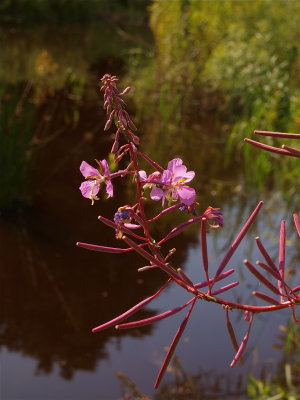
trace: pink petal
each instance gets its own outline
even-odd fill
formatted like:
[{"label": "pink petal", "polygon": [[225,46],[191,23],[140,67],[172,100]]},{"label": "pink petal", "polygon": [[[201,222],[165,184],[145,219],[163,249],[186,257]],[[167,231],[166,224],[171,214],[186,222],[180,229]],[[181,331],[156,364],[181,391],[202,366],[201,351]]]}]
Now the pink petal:
[{"label": "pink petal", "polygon": [[150,194],[151,199],[157,201],[161,199],[164,193],[162,189],[158,188],[155,186],[153,186],[153,187]]},{"label": "pink petal", "polygon": [[177,167],[181,166],[183,163],[183,162],[180,158],[176,158],[172,160],[168,163],[167,171],[168,170],[173,173],[174,169]]},{"label": "pink petal", "polygon": [[100,176],[100,174],[98,170],[94,168],[90,165],[84,161],[83,161],[80,166],[80,171],[85,178],[89,176],[92,176],[97,175],[95,176]]},{"label": "pink petal", "polygon": [[169,170],[165,170],[162,175],[161,178],[161,182],[164,184],[168,184],[170,181],[172,174]]},{"label": "pink petal", "polygon": [[79,188],[81,192],[83,197],[91,199],[93,197],[91,196],[96,196],[99,191],[101,185],[94,180],[93,181],[89,180],[81,183],[80,188]]},{"label": "pink petal", "polygon": [[101,163],[104,169],[104,175],[107,176],[111,173],[110,172],[108,164],[106,160],[105,159],[101,161]]},{"label": "pink petal", "polygon": [[177,189],[177,192],[180,199],[182,203],[186,205],[190,205],[194,203],[195,201],[195,190],[186,186],[184,186],[182,187]]},{"label": "pink petal", "polygon": [[106,183],[106,191],[109,196],[109,197],[113,197],[113,186],[110,180],[107,180]]},{"label": "pink petal", "polygon": [[139,171],[139,176],[141,181],[146,180],[147,180],[147,175],[145,171],[144,170],[140,170],[142,171]]},{"label": "pink petal", "polygon": [[174,178],[175,178],[179,179],[184,177],[187,172],[187,167],[185,165],[181,165],[179,166],[175,166],[174,171],[173,169]]},{"label": "pink petal", "polygon": [[195,174],[195,172],[194,171],[190,171],[186,173],[183,177],[185,178],[185,182],[189,182],[194,178]]},{"label": "pink petal", "polygon": [[162,200],[162,207],[164,207],[165,200],[167,195],[168,191],[167,191],[163,193]]}]

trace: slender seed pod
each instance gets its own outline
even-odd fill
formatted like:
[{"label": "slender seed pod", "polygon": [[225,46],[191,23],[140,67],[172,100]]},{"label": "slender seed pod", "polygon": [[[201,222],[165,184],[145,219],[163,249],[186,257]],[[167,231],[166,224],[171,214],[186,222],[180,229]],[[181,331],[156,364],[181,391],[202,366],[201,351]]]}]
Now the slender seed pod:
[{"label": "slender seed pod", "polygon": [[[217,278],[219,274],[223,271],[226,266],[237,248],[243,238],[253,223],[259,211],[263,204],[263,203],[264,202],[260,201],[246,222],[238,235],[232,244],[221,262],[215,275],[215,279]],[[215,280],[212,285],[213,286]]]},{"label": "slender seed pod", "polygon": [[156,389],[159,385],[162,378],[168,366],[172,356],[179,341],[183,333],[189,319],[192,311],[195,304],[196,299],[192,299],[194,300],[185,318],[178,329],[175,335],[167,353],[160,370],[157,377],[154,387]]},{"label": "slender seed pod", "polygon": [[207,229],[206,222],[207,221],[206,218],[202,218],[201,221],[200,236],[200,240],[202,252],[202,261],[204,270],[208,284],[208,292],[209,294],[211,293],[210,282],[209,284],[208,265],[208,259],[207,248],[206,233]]},{"label": "slender seed pod", "polygon": [[279,290],[265,277],[247,260],[244,260],[244,263],[251,273],[261,282],[273,292],[273,293],[281,295],[279,294],[281,294]]},{"label": "slender seed pod", "polygon": [[170,278],[155,294],[145,299],[136,305],[117,317],[93,329],[92,330],[93,333],[98,332],[113,326],[126,319],[144,307],[150,302],[156,298],[167,286],[170,282]]},{"label": "slender seed pod", "polygon": [[252,294],[257,297],[271,304],[277,305],[281,303],[272,297],[261,292],[257,291],[253,291]]},{"label": "slender seed pod", "polygon": [[246,347],[249,337],[252,324],[253,320],[254,314],[252,313],[250,318],[249,325],[247,332],[241,343],[241,344],[233,360],[230,365],[230,366],[232,369],[240,358],[241,358],[242,354]]},{"label": "slender seed pod", "polygon": [[115,329],[126,329],[139,327],[154,323],[177,313],[188,306],[193,300],[194,302],[194,298],[193,298],[183,305],[167,311],[158,315],[145,319],[137,321],[127,323],[118,325],[115,326]]},{"label": "slender seed pod", "polygon": [[[239,348],[235,333],[229,317],[229,307],[225,308],[226,314],[226,324],[230,339],[234,349],[237,352]],[[240,363],[243,364],[243,360],[244,359],[240,358]]]}]

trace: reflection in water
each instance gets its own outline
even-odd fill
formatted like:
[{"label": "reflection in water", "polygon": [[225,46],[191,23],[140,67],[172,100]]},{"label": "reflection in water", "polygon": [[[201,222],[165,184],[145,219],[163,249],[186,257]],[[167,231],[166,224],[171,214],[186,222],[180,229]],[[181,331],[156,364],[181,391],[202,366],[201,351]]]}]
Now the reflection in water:
[{"label": "reflection in water", "polygon": [[[243,380],[243,376],[239,375],[236,379],[231,380],[229,374],[221,374],[214,370],[209,371],[199,367],[197,373],[192,374],[185,371],[178,357],[175,354],[170,373],[172,377],[172,381],[168,383],[162,383],[161,387],[155,395],[154,400],[205,400],[210,399],[221,400],[230,400],[234,399],[241,400],[245,399],[246,392]],[[143,394],[135,383],[122,372],[117,372],[117,377],[121,382],[122,400],[151,400]]]},{"label": "reflection in water", "polygon": [[[129,307],[158,286],[161,278],[157,277],[146,281],[137,278],[136,269],[131,267],[136,263],[132,255],[115,259],[113,265],[109,257],[99,257],[94,254],[87,254],[74,246],[75,240],[74,233],[67,233],[63,227],[47,220],[44,215],[31,215],[30,221],[4,221],[1,227],[1,252],[3,265],[1,279],[4,290],[2,299],[4,311],[1,316],[0,342],[10,350],[20,351],[25,355],[30,355],[38,360],[38,370],[50,373],[55,363],[59,364],[62,377],[70,379],[76,369],[94,370],[98,359],[107,358],[105,343],[116,334],[114,330],[97,336],[91,334],[90,329],[100,321],[104,321],[121,310]],[[141,331],[132,331],[124,332],[125,335],[142,336],[151,332],[151,326]],[[126,298],[120,298],[120,293],[125,293],[124,286],[128,280],[134,283],[126,293]],[[154,311],[140,313],[143,318],[153,315]],[[99,229],[100,237],[106,233]]]}]

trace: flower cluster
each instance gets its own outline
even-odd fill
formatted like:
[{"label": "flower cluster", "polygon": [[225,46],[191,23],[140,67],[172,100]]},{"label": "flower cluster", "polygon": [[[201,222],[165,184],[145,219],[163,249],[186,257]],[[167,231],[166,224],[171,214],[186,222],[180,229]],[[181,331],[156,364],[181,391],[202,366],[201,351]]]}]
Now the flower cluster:
[{"label": "flower cluster", "polygon": [[[218,296],[240,284],[237,280],[217,288],[217,284],[234,273],[234,269],[225,269],[242,240],[252,225],[263,204],[260,201],[230,246],[224,257],[220,262],[215,273],[211,274],[209,267],[209,257],[207,249],[207,233],[210,227],[219,228],[223,226],[223,217],[220,209],[209,206],[201,214],[196,198],[196,192],[189,185],[195,176],[195,171],[189,171],[180,158],[169,160],[166,170],[144,153],[138,150],[139,138],[133,133],[136,128],[124,107],[125,103],[122,97],[130,91],[129,87],[119,93],[116,84],[118,78],[106,74],[101,80],[104,93],[104,104],[108,117],[105,127],[107,131],[114,123],[116,130],[112,151],[116,163],[127,158],[128,162],[125,169],[111,173],[106,160],[97,161],[97,170],[83,160],[80,170],[86,180],[79,186],[83,196],[96,201],[102,182],[105,186],[109,198],[114,194],[112,182],[115,178],[123,178],[128,175],[134,177],[137,204],[120,206],[111,220],[99,215],[99,220],[115,231],[116,238],[121,240],[126,247],[110,247],[79,242],[78,246],[89,250],[121,254],[134,251],[145,259],[146,265],[138,269],[140,272],[155,268],[163,270],[167,276],[166,283],[153,294],[115,318],[94,328],[93,333],[107,328],[126,329],[132,327],[138,327],[156,322],[188,308],[187,313],[177,331],[169,348],[155,382],[155,387],[158,387],[197,301],[205,300],[221,306],[226,313],[227,329],[235,351],[235,355],[230,365],[232,367],[240,360],[246,346],[255,314],[287,308],[291,309],[296,322],[295,307],[300,304],[299,287],[290,288],[285,279],[285,220],[281,224],[279,239],[279,260],[276,266],[258,236],[256,242],[264,261],[257,261],[257,267],[247,260],[244,260],[244,265],[271,294],[257,291],[252,294],[266,304],[258,306],[229,301]],[[171,266],[169,259],[175,252],[175,248],[165,248],[173,238],[195,224],[200,227],[200,243],[204,276],[204,280],[200,282],[193,282],[182,269]],[[129,317],[144,307],[157,297],[171,284],[177,284],[192,297],[185,303],[162,313],[146,319],[122,323]],[[157,238],[152,237],[150,226],[167,214],[187,210],[189,219],[172,228],[167,235]],[[229,316],[229,311],[235,309],[245,311],[246,334],[239,346]],[[148,200],[145,196],[146,189],[150,191],[150,200],[162,202],[162,210],[156,215],[146,215],[145,204]],[[140,160],[147,163],[150,169],[148,173],[140,168]],[[300,220],[294,214],[294,220],[297,231],[300,237]],[[296,155],[296,150],[286,149],[290,155]],[[268,271],[268,278],[259,270]]]},{"label": "flower cluster", "polygon": [[179,157],[170,161],[166,170],[161,173],[157,171],[148,177],[145,171],[139,171],[139,174],[141,182],[147,182],[144,188],[151,187],[152,189],[150,195],[151,199],[157,201],[162,199],[162,206],[164,206],[166,199],[170,205],[172,201],[180,200],[182,204],[189,206],[195,202],[195,190],[185,185],[192,180],[195,175],[194,171],[187,172],[187,168]]}]

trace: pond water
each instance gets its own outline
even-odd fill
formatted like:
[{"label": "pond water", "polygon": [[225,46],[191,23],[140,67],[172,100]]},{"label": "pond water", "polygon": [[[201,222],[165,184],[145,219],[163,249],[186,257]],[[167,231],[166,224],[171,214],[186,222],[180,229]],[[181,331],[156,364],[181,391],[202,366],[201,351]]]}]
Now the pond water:
[{"label": "pond water", "polygon": [[[1,398],[7,400],[81,400],[118,399],[121,395],[120,382],[115,373],[122,370],[147,396],[154,396],[153,384],[163,358],[165,346],[169,345],[184,315],[180,313],[155,325],[138,329],[117,331],[110,329],[98,334],[91,334],[92,328],[116,316],[155,291],[166,279],[160,271],[136,272],[145,263],[139,256],[132,254],[114,256],[86,251],[75,246],[76,241],[116,246],[114,233],[96,219],[99,214],[111,218],[118,207],[128,203],[132,195],[129,182],[118,185],[116,197],[110,201],[99,202],[91,208],[89,201],[82,198],[78,189],[82,178],[78,168],[83,159],[90,163],[96,157],[100,159],[105,158],[111,144],[109,136],[103,135],[104,115],[100,107],[102,99],[96,96],[97,77],[103,72],[113,73],[123,71],[124,59],[115,57],[125,46],[128,50],[132,44],[116,34],[111,39],[113,53],[108,53],[107,28],[96,27],[72,38],[81,38],[79,49],[86,50],[87,58],[83,64],[76,64],[76,74],[83,83],[69,86],[65,83],[66,76],[53,76],[53,83],[49,84],[47,78],[37,84],[29,74],[28,59],[43,50],[56,55],[51,62],[65,69],[67,65],[62,48],[57,43],[58,31],[52,41],[40,39],[47,33],[6,32],[17,55],[12,73],[21,69],[25,74],[19,79],[8,71],[2,71],[2,82],[25,90],[28,84],[50,90],[49,97],[40,101],[30,122],[38,144],[45,144],[34,154],[30,172],[35,178],[28,181],[30,205],[25,208],[16,207],[8,213],[3,213],[0,226],[2,307],[0,320],[1,370]],[[289,312],[274,313],[256,319],[252,331],[247,360],[244,366],[230,370],[229,365],[234,355],[226,330],[224,310],[212,304],[203,304],[199,302],[176,352],[186,370],[192,374],[200,368],[217,375],[224,374],[232,379],[251,371],[258,373],[265,363],[271,372],[282,355],[271,347],[275,343],[279,324],[287,324]],[[238,165],[231,172],[223,166],[221,157],[212,168],[209,162],[208,148],[215,155],[219,145],[208,138],[209,147],[205,147],[206,137],[202,137],[202,154],[182,154],[183,158],[195,165],[204,152],[200,165],[208,165],[197,184],[200,189],[199,200],[203,209],[210,205],[222,208],[224,215],[224,228],[210,232],[209,239],[210,266],[212,273],[258,201],[257,194],[246,193],[241,187],[242,180]],[[258,285],[245,270],[242,260],[246,257],[255,262],[259,257],[254,238],[259,234],[276,261],[278,254],[278,235],[281,217],[288,220],[287,263],[292,280],[300,280],[293,267],[299,258],[290,212],[279,194],[273,193],[268,198],[259,218],[227,266],[236,268],[236,279],[241,281],[240,286],[224,297],[251,302],[251,290],[257,289]],[[173,263],[182,267],[194,281],[204,280],[196,228],[185,235],[174,239],[171,245],[177,248]],[[141,312],[138,317],[150,316],[184,303],[187,297],[185,292],[171,285],[163,294]],[[232,318],[241,341],[247,326],[238,313],[233,313]],[[30,57],[21,52],[22,43],[33,35],[39,38],[35,47],[32,43]],[[160,237],[174,225],[167,217],[155,232]],[[74,53],[68,48],[68,61],[71,66],[79,53],[73,41]],[[103,49],[87,52],[103,33]],[[166,374],[165,381],[172,381],[172,374]],[[54,134],[49,143],[44,139]],[[4,53],[9,57],[9,49]]]},{"label": "pond water", "polygon": [[[170,342],[182,318],[182,313],[149,327],[115,332],[114,328],[94,335],[90,329],[117,315],[156,290],[164,279],[160,274],[139,273],[135,270],[144,263],[138,256],[110,256],[86,251],[75,247],[76,238],[84,239],[91,235],[96,243],[107,242],[107,237],[114,235],[101,225],[95,226],[85,216],[85,223],[89,228],[81,229],[83,217],[79,213],[71,215],[75,222],[71,228],[65,225],[58,216],[54,220],[45,214],[31,215],[27,221],[3,221],[1,227],[2,281],[4,305],[1,319],[2,397],[6,399],[115,399],[120,395],[119,382],[115,375],[118,370],[128,375],[147,395],[153,394],[153,383],[164,353],[164,349]],[[199,303],[191,319],[177,353],[184,367],[191,373],[199,368],[236,377],[237,373],[252,371],[257,372],[264,362],[273,369],[281,354],[271,349],[276,340],[279,324],[285,324],[289,316],[288,312],[273,313],[256,319],[252,332],[249,347],[257,349],[253,354],[249,351],[247,364],[231,371],[228,366],[234,355],[226,332],[224,312],[216,305]],[[260,221],[253,229],[230,262],[228,266],[236,268],[237,279],[241,281],[241,287],[224,297],[228,299],[238,298],[251,303],[251,291],[259,286],[246,272],[241,261],[246,257],[254,261],[261,258],[252,243],[258,231],[266,238],[268,225],[272,222],[273,231],[278,233],[280,215],[269,215],[263,211]],[[211,233],[209,243],[210,264],[213,271],[229,243],[248,211],[248,207],[236,224],[236,214],[240,215],[237,205],[224,205],[225,228]],[[174,243],[179,253],[176,257],[177,265],[182,265],[193,280],[204,280],[196,234],[191,242],[188,237]],[[187,297],[185,292],[175,287],[171,287],[141,313],[137,317],[150,316],[184,303]],[[235,324],[237,334],[241,341],[246,327],[239,313],[232,313],[232,320]],[[299,256],[294,250],[295,235],[289,232],[288,250],[290,267]],[[270,252],[276,256],[277,238],[276,234],[267,241]],[[91,208],[79,200],[77,208]],[[236,279],[226,278],[227,283]]]}]

